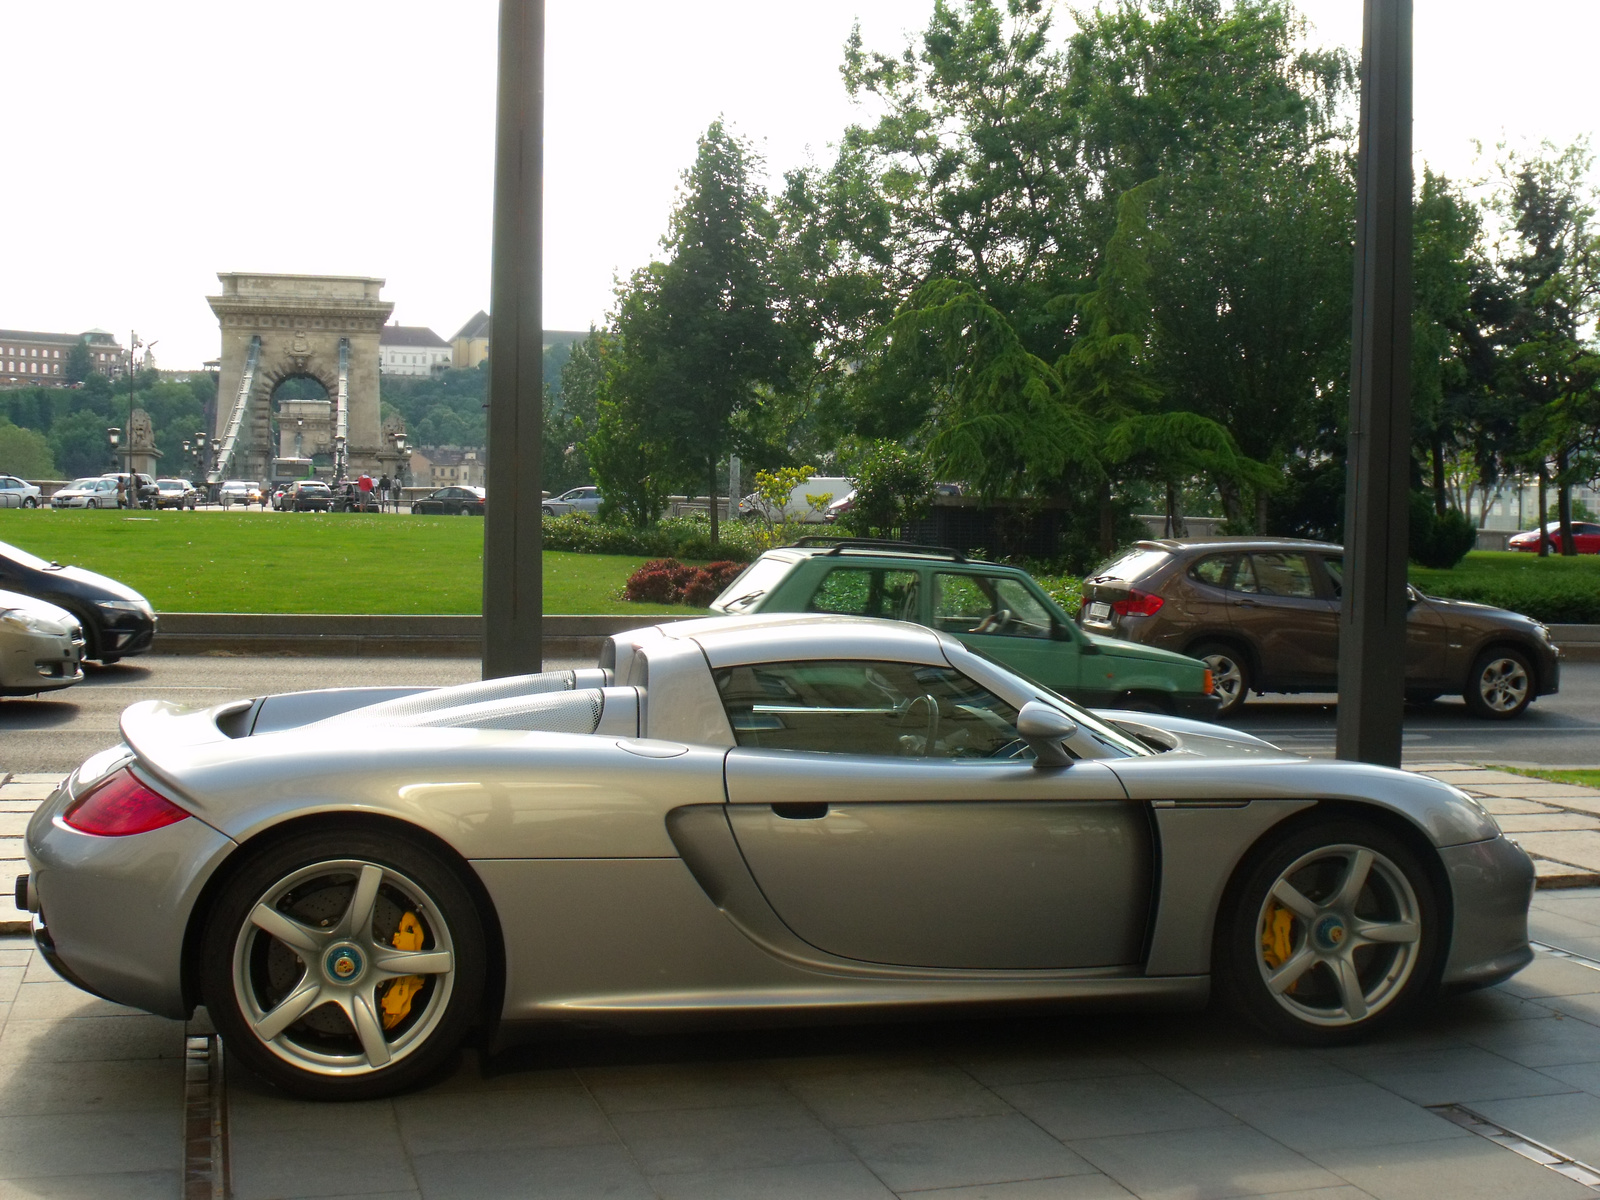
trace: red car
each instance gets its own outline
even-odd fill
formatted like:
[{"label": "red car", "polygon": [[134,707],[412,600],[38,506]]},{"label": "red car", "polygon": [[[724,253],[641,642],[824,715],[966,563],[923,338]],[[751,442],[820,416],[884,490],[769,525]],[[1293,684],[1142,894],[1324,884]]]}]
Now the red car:
[{"label": "red car", "polygon": [[[1600,525],[1593,522],[1573,521],[1571,525],[1576,552],[1580,554],[1600,554]],[[1541,533],[1536,529],[1516,534],[1510,538],[1508,544],[1509,548],[1516,551],[1538,553]],[[1546,527],[1551,543],[1552,553],[1561,553],[1560,522],[1550,522]]]}]

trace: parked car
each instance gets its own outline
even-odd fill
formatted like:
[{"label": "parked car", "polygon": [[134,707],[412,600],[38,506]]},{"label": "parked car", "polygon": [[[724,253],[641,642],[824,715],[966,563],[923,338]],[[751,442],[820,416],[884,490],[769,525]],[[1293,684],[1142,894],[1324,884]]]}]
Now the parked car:
[{"label": "parked car", "polygon": [[0,475],[0,508],[38,508],[41,503],[41,488],[17,477]]},{"label": "parked car", "polygon": [[[1571,524],[1575,551],[1580,554],[1600,553],[1600,523],[1573,520]],[[1541,538],[1539,529],[1517,533],[1508,540],[1508,547],[1514,551],[1535,553],[1539,550]],[[1561,554],[1562,543],[1559,520],[1547,524],[1546,528],[1551,545],[1552,553]]]},{"label": "parked car", "polygon": [[445,486],[413,502],[411,512],[420,515],[485,515],[486,503],[486,491],[481,488],[461,486]]},{"label": "parked car", "polygon": [[71,613],[81,625],[87,646],[82,656],[109,665],[123,658],[149,651],[157,628],[157,619],[148,601],[141,594],[110,578],[83,569],[46,560],[15,547],[0,542],[0,588],[49,602]]},{"label": "parked car", "polygon": [[362,491],[357,482],[348,480],[342,483],[337,483],[331,486],[332,512],[380,512],[382,501],[375,487],[369,491]]},{"label": "parked car", "polygon": [[156,508],[161,509],[196,509],[200,501],[200,493],[190,481],[174,478],[156,479]]},{"label": "parked car", "polygon": [[237,480],[226,480],[221,486],[219,493],[219,502],[225,507],[236,504],[245,505],[259,503],[261,492],[259,483],[253,481]]},{"label": "parked car", "polygon": [[329,512],[333,504],[333,493],[328,484],[319,480],[298,480],[288,486],[277,500],[279,510],[298,512],[314,511]]},{"label": "parked car", "polygon": [[732,582],[711,605],[711,611],[730,615],[805,612],[900,619],[935,628],[1078,703],[1094,707],[1138,708],[1206,719],[1217,713],[1218,700],[1211,692],[1205,666],[1195,658],[1087,633],[1022,569],[970,560],[956,553],[912,544],[836,538],[805,538],[795,545],[766,552]]},{"label": "parked car", "polygon": [[1303,759],[1235,730],[1164,716],[1095,716],[934,631],[900,623],[809,615],[695,621],[614,635],[598,667],[435,689],[369,688],[281,695],[196,709],[147,700],[122,713],[122,743],[85,761],[29,820],[17,907],[34,913],[35,946],[62,977],[111,1001],[182,1021],[203,1003],[236,1063],[288,1091],[328,1101],[380,1097],[444,1074],[468,1038],[485,1045],[560,1023],[850,1019],[853,1013],[1035,1012],[1051,1004],[1197,1007],[1218,994],[1273,1034],[1298,1042],[1338,1046],[1424,1013],[1436,994],[1499,983],[1532,961],[1527,924],[1534,866],[1476,801],[1440,780],[1364,764]]},{"label": "parked car", "polygon": [[599,512],[603,499],[598,487],[585,486],[572,489],[558,497],[542,500],[542,512],[544,516],[551,517],[577,512],[593,515]]},{"label": "parked car", "polygon": [[[1129,642],[1175,650],[1203,660],[1211,667],[1226,715],[1237,712],[1251,693],[1333,692],[1337,685],[1342,547],[1333,544],[1289,539],[1243,539],[1231,541],[1146,540],[1084,581],[1082,626]],[[1536,697],[1559,689],[1559,653],[1543,624],[1519,614],[1475,603],[1426,596],[1412,588],[1404,685],[1409,701],[1427,704],[1447,693],[1460,693],[1475,716],[1491,719],[1517,718]]]},{"label": "parked car", "polygon": [[[814,524],[827,522],[831,505],[853,491],[852,481],[842,477],[818,477],[809,479],[792,489],[781,506],[775,506],[756,494],[749,495],[740,500],[737,511],[741,517]],[[829,497],[819,505],[813,505],[807,497]]]},{"label": "parked car", "polygon": [[53,494],[50,500],[51,508],[118,508],[119,493],[114,479],[96,477],[78,479]]},{"label": "parked car", "polygon": [[831,502],[827,507],[823,515],[824,522],[831,524],[835,523],[843,516],[854,508],[856,497],[856,490],[852,487],[847,493]]},{"label": "parked car", "polygon": [[100,477],[114,482],[121,481],[123,488],[123,507],[131,508],[155,509],[158,490],[154,477],[145,473],[109,472]]},{"label": "parked car", "polygon": [[53,604],[12,591],[0,591],[0,696],[21,696],[68,687],[84,679],[81,666],[85,645],[81,624],[73,614]]}]

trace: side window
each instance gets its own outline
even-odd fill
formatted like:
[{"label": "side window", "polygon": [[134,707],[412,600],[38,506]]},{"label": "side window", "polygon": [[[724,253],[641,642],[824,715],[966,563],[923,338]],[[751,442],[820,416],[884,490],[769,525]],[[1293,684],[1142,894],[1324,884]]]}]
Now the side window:
[{"label": "side window", "polygon": [[1215,587],[1222,588],[1227,586],[1228,574],[1236,556],[1230,555],[1214,555],[1200,560],[1190,570],[1191,577],[1197,581]]},{"label": "side window", "polygon": [[1308,560],[1303,554],[1281,553],[1256,554],[1249,555],[1254,568],[1258,593],[1265,596],[1316,599],[1316,589]]},{"label": "side window", "polygon": [[934,576],[934,600],[933,623],[936,628],[949,633],[986,634],[1049,639],[1052,635],[1052,617],[1047,607],[1018,580],[1009,577],[941,573]]},{"label": "side window", "polygon": [[1021,757],[1028,752],[1016,733],[1016,709],[954,669],[895,662],[819,661],[771,663],[720,669],[713,676],[739,746],[809,752],[952,760]]},{"label": "side window", "polygon": [[917,621],[918,617],[916,602],[917,573],[878,568],[838,567],[828,572],[807,605],[807,611],[824,613]]},{"label": "side window", "polygon": [[1231,583],[1231,589],[1237,592],[1256,594],[1259,589],[1251,555],[1241,555],[1237,561]]}]

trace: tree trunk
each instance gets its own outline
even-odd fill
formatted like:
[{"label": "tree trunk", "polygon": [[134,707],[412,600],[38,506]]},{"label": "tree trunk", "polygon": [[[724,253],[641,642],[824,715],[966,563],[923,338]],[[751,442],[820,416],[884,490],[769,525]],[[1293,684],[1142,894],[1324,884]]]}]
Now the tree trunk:
[{"label": "tree trunk", "polygon": [[714,456],[709,460],[708,473],[709,483],[708,508],[710,523],[710,538],[713,546],[717,545],[719,541],[718,480],[718,463]]},{"label": "tree trunk", "polygon": [[1549,480],[1545,462],[1541,461],[1538,470],[1538,493],[1539,557],[1548,557],[1551,552],[1551,544],[1547,527],[1548,523],[1546,515],[1548,510],[1547,492]]},{"label": "tree trunk", "polygon": [[1256,532],[1260,535],[1266,535],[1269,522],[1269,512],[1268,508],[1269,496],[1265,488],[1257,489],[1256,498]]},{"label": "tree trunk", "polygon": [[1181,491],[1175,482],[1169,480],[1166,485],[1166,500],[1167,510],[1166,525],[1168,536],[1181,539],[1189,536],[1181,507]]},{"label": "tree trunk", "polygon": [[1557,472],[1558,517],[1560,525],[1560,552],[1563,557],[1575,557],[1577,553],[1572,528],[1571,485],[1567,478],[1568,453],[1564,450],[1558,453],[1556,460]]},{"label": "tree trunk", "polygon": [[1221,500],[1225,518],[1232,524],[1237,525],[1242,522],[1244,515],[1244,508],[1239,486],[1236,482],[1230,479],[1217,478],[1213,481]]},{"label": "tree trunk", "polygon": [[1103,557],[1109,558],[1115,552],[1115,510],[1112,502],[1109,482],[1100,484],[1098,500],[1099,534],[1099,549]]},{"label": "tree trunk", "polygon": [[1442,441],[1436,431],[1431,448],[1433,483],[1436,515],[1442,518],[1445,514],[1447,505],[1444,455]]}]

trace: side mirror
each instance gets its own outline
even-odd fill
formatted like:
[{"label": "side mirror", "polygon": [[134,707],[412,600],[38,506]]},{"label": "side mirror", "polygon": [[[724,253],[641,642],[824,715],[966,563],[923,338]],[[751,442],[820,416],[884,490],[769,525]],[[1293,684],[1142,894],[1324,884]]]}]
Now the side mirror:
[{"label": "side mirror", "polygon": [[1042,769],[1070,767],[1075,761],[1060,743],[1076,734],[1078,724],[1059,710],[1038,701],[1030,701],[1020,710],[1017,721],[1017,731],[1035,752],[1035,767]]}]

